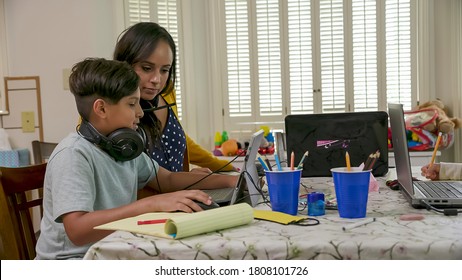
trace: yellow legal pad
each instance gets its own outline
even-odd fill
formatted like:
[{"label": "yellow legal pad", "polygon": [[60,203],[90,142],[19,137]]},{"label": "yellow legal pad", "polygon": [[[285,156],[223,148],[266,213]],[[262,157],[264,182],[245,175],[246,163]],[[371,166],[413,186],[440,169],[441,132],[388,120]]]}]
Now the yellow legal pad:
[{"label": "yellow legal pad", "polygon": [[[111,230],[122,230],[137,233],[172,239],[178,239],[218,230],[226,229],[251,223],[253,220],[253,208],[246,203],[236,204],[237,205],[226,206],[205,211],[190,213],[177,213],[161,212],[144,214],[134,217],[123,219],[98,226],[94,229]],[[138,221],[154,220],[167,219],[165,223],[150,224],[138,225]]]}]

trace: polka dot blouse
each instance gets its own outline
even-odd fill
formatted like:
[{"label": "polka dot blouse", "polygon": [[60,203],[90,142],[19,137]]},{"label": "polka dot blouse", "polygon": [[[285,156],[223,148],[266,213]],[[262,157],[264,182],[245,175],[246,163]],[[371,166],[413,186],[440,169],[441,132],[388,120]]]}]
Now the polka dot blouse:
[{"label": "polka dot blouse", "polygon": [[151,157],[160,165],[165,168],[173,172],[183,171],[183,163],[184,155],[186,148],[186,137],[184,131],[181,126],[172,109],[169,106],[168,111],[168,115],[167,122],[164,128],[163,133],[160,140],[160,144],[155,146],[152,151]]}]

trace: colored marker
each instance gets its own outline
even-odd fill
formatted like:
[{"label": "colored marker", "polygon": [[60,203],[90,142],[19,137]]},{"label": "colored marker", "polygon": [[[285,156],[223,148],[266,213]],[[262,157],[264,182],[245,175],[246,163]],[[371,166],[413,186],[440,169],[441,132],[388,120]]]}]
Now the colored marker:
[{"label": "colored marker", "polygon": [[297,167],[297,169],[303,169],[303,165],[305,160],[309,153],[307,150],[302,157]]},{"label": "colored marker", "polygon": [[277,154],[274,155],[278,170],[278,171],[282,171],[281,162],[280,164],[279,158]]},{"label": "colored marker", "polygon": [[260,163],[265,171],[269,171],[269,170],[266,164],[260,156],[257,156],[257,158]]},{"label": "colored marker", "polygon": [[164,223],[168,220],[166,219],[157,219],[155,220],[143,220],[137,221],[137,225],[141,225],[156,224]]}]

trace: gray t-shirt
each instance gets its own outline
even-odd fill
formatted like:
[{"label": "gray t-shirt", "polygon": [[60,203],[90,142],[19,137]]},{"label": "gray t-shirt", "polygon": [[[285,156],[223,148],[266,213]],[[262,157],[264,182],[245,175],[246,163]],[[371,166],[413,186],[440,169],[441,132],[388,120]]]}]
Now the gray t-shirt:
[{"label": "gray t-shirt", "polygon": [[149,158],[145,153],[130,161],[116,161],[100,148],[75,133],[70,133],[55,149],[48,162],[45,180],[43,205],[44,209],[41,225],[41,231],[36,248],[37,254],[36,259],[57,259],[82,258],[91,244],[84,246],[74,246],[66,234],[62,221],[62,215],[72,212],[79,211],[89,212],[118,207],[135,201],[137,197],[137,190],[145,186],[155,175],[153,163],[158,170],[158,164]]}]

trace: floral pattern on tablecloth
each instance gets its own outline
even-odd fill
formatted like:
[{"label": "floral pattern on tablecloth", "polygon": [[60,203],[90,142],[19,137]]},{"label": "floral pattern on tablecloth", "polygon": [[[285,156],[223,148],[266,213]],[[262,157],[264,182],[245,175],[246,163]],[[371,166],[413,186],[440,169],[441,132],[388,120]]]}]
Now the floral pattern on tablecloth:
[{"label": "floral pattern on tablecloth", "polygon": [[[117,231],[92,246],[85,255],[85,259],[181,259],[204,260],[279,259],[283,260],[302,259],[417,259],[462,259],[462,216],[446,216],[425,210],[411,208],[400,191],[392,191],[384,185],[385,178],[379,178],[380,190],[369,194],[367,217],[376,217],[375,222],[347,231],[342,231],[342,226],[358,220],[340,218],[336,210],[326,210],[326,215],[317,217],[321,224],[314,226],[283,225],[266,221],[255,220],[249,225],[219,231],[178,240],[171,240],[127,232]],[[306,187],[301,192],[321,191],[327,194],[334,192],[332,178],[303,178],[303,183]],[[400,221],[400,215],[411,213],[423,214],[425,218],[419,221]],[[307,215],[306,208],[298,215]],[[264,210],[266,205],[260,205]]]}]

